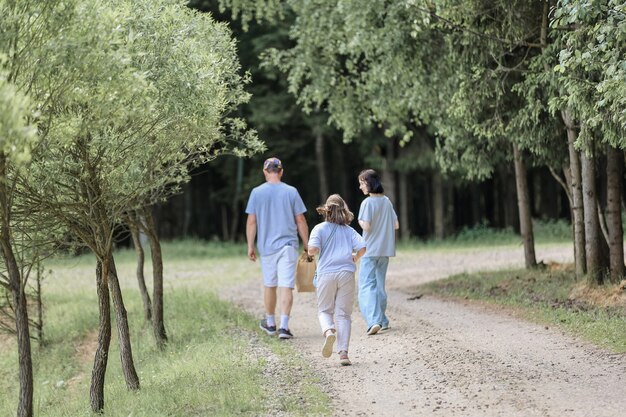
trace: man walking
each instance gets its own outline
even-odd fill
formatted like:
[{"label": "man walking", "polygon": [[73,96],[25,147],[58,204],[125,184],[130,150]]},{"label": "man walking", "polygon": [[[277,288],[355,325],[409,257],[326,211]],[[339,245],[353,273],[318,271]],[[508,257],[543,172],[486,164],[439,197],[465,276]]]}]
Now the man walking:
[{"label": "man walking", "polygon": [[309,229],[304,215],[306,208],[296,188],[282,182],[283,166],[279,158],[271,157],[264,162],[263,171],[266,182],[252,190],[246,209],[247,214],[246,233],[248,249],[248,259],[256,262],[255,237],[260,257],[264,286],[264,301],[266,318],[261,321],[260,326],[270,336],[277,334],[275,313],[278,294],[281,300],[280,308],[281,312],[278,336],[282,339],[289,339],[293,337],[289,327],[289,317],[293,303],[293,290],[295,282],[295,273],[298,256],[298,234],[304,245],[304,250],[307,251]]}]

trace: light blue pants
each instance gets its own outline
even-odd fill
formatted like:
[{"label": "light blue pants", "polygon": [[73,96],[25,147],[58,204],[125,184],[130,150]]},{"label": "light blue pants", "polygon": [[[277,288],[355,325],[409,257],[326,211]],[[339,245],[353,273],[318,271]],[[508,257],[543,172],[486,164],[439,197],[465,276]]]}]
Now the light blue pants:
[{"label": "light blue pants", "polygon": [[389,321],[385,313],[387,305],[387,295],[385,289],[385,280],[389,261],[389,257],[363,257],[360,262],[359,283],[358,299],[360,309],[369,329],[373,324],[378,324],[384,327],[389,326]]}]

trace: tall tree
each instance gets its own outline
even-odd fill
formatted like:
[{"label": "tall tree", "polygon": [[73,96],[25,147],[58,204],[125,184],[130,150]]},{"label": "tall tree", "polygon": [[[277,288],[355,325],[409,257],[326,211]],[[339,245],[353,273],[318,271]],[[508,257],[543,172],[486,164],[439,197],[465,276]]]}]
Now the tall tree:
[{"label": "tall tree", "polygon": [[138,285],[144,309],[144,317],[147,323],[152,321],[152,303],[146,285],[144,271],[145,255],[141,238],[143,222],[141,215],[138,211],[131,211],[125,215],[124,219],[128,227],[136,254],[137,259],[136,274],[138,282]]},{"label": "tall tree", "polygon": [[624,166],[624,155],[623,151],[611,147],[607,148],[607,227],[609,235],[610,269],[611,280],[618,283],[623,278],[625,273],[624,258],[623,226],[621,216],[621,198],[623,186]]},{"label": "tall tree", "polygon": [[10,163],[20,162],[20,152],[25,158],[29,155],[28,145],[24,146],[35,137],[33,129],[27,124],[31,113],[30,105],[27,98],[16,90],[15,86],[8,82],[4,75],[0,72],[0,245],[2,258],[7,272],[6,278],[0,278],[0,284],[9,290],[12,300],[12,306],[14,310],[15,328],[17,338],[19,365],[19,398],[17,410],[17,417],[28,417],[33,415],[33,377],[29,322],[25,287],[26,283],[15,255],[14,244],[14,234],[12,230],[13,198],[12,186],[14,186],[10,173]]},{"label": "tall tree", "polygon": [[[20,258],[17,242],[21,240],[20,234],[26,237],[25,244],[39,245],[36,241],[29,239],[27,230],[16,230],[16,225],[31,226],[31,231],[40,226],[16,210],[15,205],[18,198],[16,194],[18,173],[27,172],[32,150],[40,138],[36,133],[36,109],[43,96],[31,87],[45,76],[45,71],[35,65],[37,61],[46,56],[48,38],[57,34],[64,26],[63,19],[68,16],[58,9],[58,2],[52,1],[43,3],[32,1],[17,2],[0,0],[0,236],[1,256],[7,273],[0,280],[0,285],[11,294],[11,308],[14,312],[15,329],[19,362],[19,395],[16,414],[21,417],[33,416],[33,377],[27,295],[26,291],[29,267],[27,258]],[[45,97],[46,102],[54,102],[64,90],[65,84],[49,82]],[[27,253],[36,253],[37,247],[21,249]]]},{"label": "tall tree", "polygon": [[598,196],[596,182],[596,158],[595,153],[583,153],[581,160],[582,170],[582,187],[585,216],[585,247],[588,278],[590,284],[602,284],[607,266],[605,252],[606,241],[601,231],[597,208],[598,206]]},{"label": "tall tree", "polygon": [[[49,38],[49,54],[36,57],[39,63],[45,61],[46,77],[34,80],[32,74],[41,67],[21,65],[18,85],[30,85],[43,96],[37,103],[43,122],[38,125],[43,139],[33,154],[29,171],[21,176],[20,187],[32,206],[54,216],[96,253],[100,316],[99,343],[92,376],[91,405],[94,411],[102,410],[104,403],[104,378],[110,338],[109,293],[114,303],[124,373],[129,389],[140,387],[133,361],[127,318],[113,260],[112,250],[116,227],[123,213],[163,198],[172,193],[188,179],[188,168],[229,152],[241,157],[262,149],[262,145],[240,119],[227,117],[235,107],[248,99],[230,32],[225,25],[217,24],[208,16],[194,13],[181,2],[127,1],[122,0],[100,4],[64,3],[66,27],[63,35]],[[49,85],[62,85],[64,80],[71,80],[71,86],[54,101],[45,100]]]},{"label": "tall tree", "polygon": [[[584,151],[586,155],[598,156],[598,150],[603,148],[599,143],[607,143],[611,148],[625,149],[626,117],[622,110],[626,105],[626,69],[624,65],[626,59],[623,44],[626,33],[626,9],[622,1],[608,0],[597,1],[585,0],[562,0],[557,3],[551,23],[552,27],[559,29],[558,62],[554,67],[558,83],[561,89],[560,94],[551,101],[552,109],[562,110],[569,127],[578,127],[579,133],[575,138],[574,146]],[[602,262],[598,268],[597,259],[586,259],[591,284],[602,284],[604,275],[598,270],[611,265]],[[602,239],[591,239],[586,235],[587,246],[595,258],[595,254],[603,253],[606,242]],[[597,210],[591,210],[591,203],[585,203],[585,225],[595,225]],[[585,198],[593,197],[594,193],[585,193]],[[583,185],[592,179],[585,179],[583,174]],[[609,183],[613,184],[617,179],[609,178]],[[619,171],[612,170],[610,175],[616,175]],[[593,166],[589,166],[586,171],[588,174]],[[619,269],[619,263],[616,259],[615,266]],[[583,168],[586,161],[583,156]],[[621,222],[621,217],[615,220]],[[619,227],[614,222],[613,227]],[[619,256],[615,251],[613,256]]]}]

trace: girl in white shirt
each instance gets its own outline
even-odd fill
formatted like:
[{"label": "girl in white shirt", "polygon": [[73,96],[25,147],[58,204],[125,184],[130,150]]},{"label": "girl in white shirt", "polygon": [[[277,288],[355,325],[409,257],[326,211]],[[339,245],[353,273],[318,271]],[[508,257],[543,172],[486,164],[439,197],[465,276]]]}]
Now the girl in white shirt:
[{"label": "girl in white shirt", "polygon": [[317,212],[324,217],[324,221],[313,228],[308,244],[308,254],[312,256],[319,253],[315,284],[317,289],[318,309],[318,317],[325,340],[322,350],[323,357],[331,357],[333,346],[337,340],[337,352],[340,358],[341,365],[351,365],[348,355],[349,342],[351,331],[351,317],[355,291],[355,279],[356,263],[366,250],[363,239],[349,224],[355,217],[339,194],[333,194],[327,200],[325,204],[317,208]]}]

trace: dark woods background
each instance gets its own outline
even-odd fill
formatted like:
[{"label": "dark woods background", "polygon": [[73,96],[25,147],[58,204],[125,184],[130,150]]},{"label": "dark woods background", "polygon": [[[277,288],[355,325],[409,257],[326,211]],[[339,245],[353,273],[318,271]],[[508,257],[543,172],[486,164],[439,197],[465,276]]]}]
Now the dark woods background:
[{"label": "dark woods background", "polygon": [[[259,54],[267,48],[289,45],[288,30],[289,19],[274,25],[251,23],[248,31],[244,33],[238,21],[231,20],[230,15],[220,13],[213,1],[191,0],[188,5],[199,10],[212,12],[215,18],[229,23],[237,40],[242,67],[251,73],[252,82],[247,90],[253,95],[250,103],[241,110],[243,115],[266,143],[268,150],[264,154],[245,160],[225,156],[193,171],[191,182],[184,187],[183,192],[156,208],[160,236],[164,239],[196,237],[203,239],[241,241],[245,239],[245,205],[251,189],[263,182],[262,161],[271,155],[282,159],[285,169],[283,180],[298,189],[308,209],[307,216],[310,228],[320,221],[315,209],[329,194],[338,193],[342,195],[355,215],[364,197],[358,189],[357,175],[363,168],[374,168],[381,173],[386,193],[392,200],[400,219],[400,238],[444,238],[466,227],[485,225],[493,227],[519,229],[513,163],[500,165],[489,180],[473,183],[439,172],[434,157],[435,140],[427,130],[418,132],[425,140],[415,140],[402,148],[397,141],[384,137],[380,131],[372,131],[357,143],[342,143],[342,133],[328,126],[326,114],[304,114],[288,92],[284,76],[275,68],[260,67]],[[528,172],[532,217],[542,219],[569,219],[569,204],[566,194],[547,169],[529,167]]]}]

